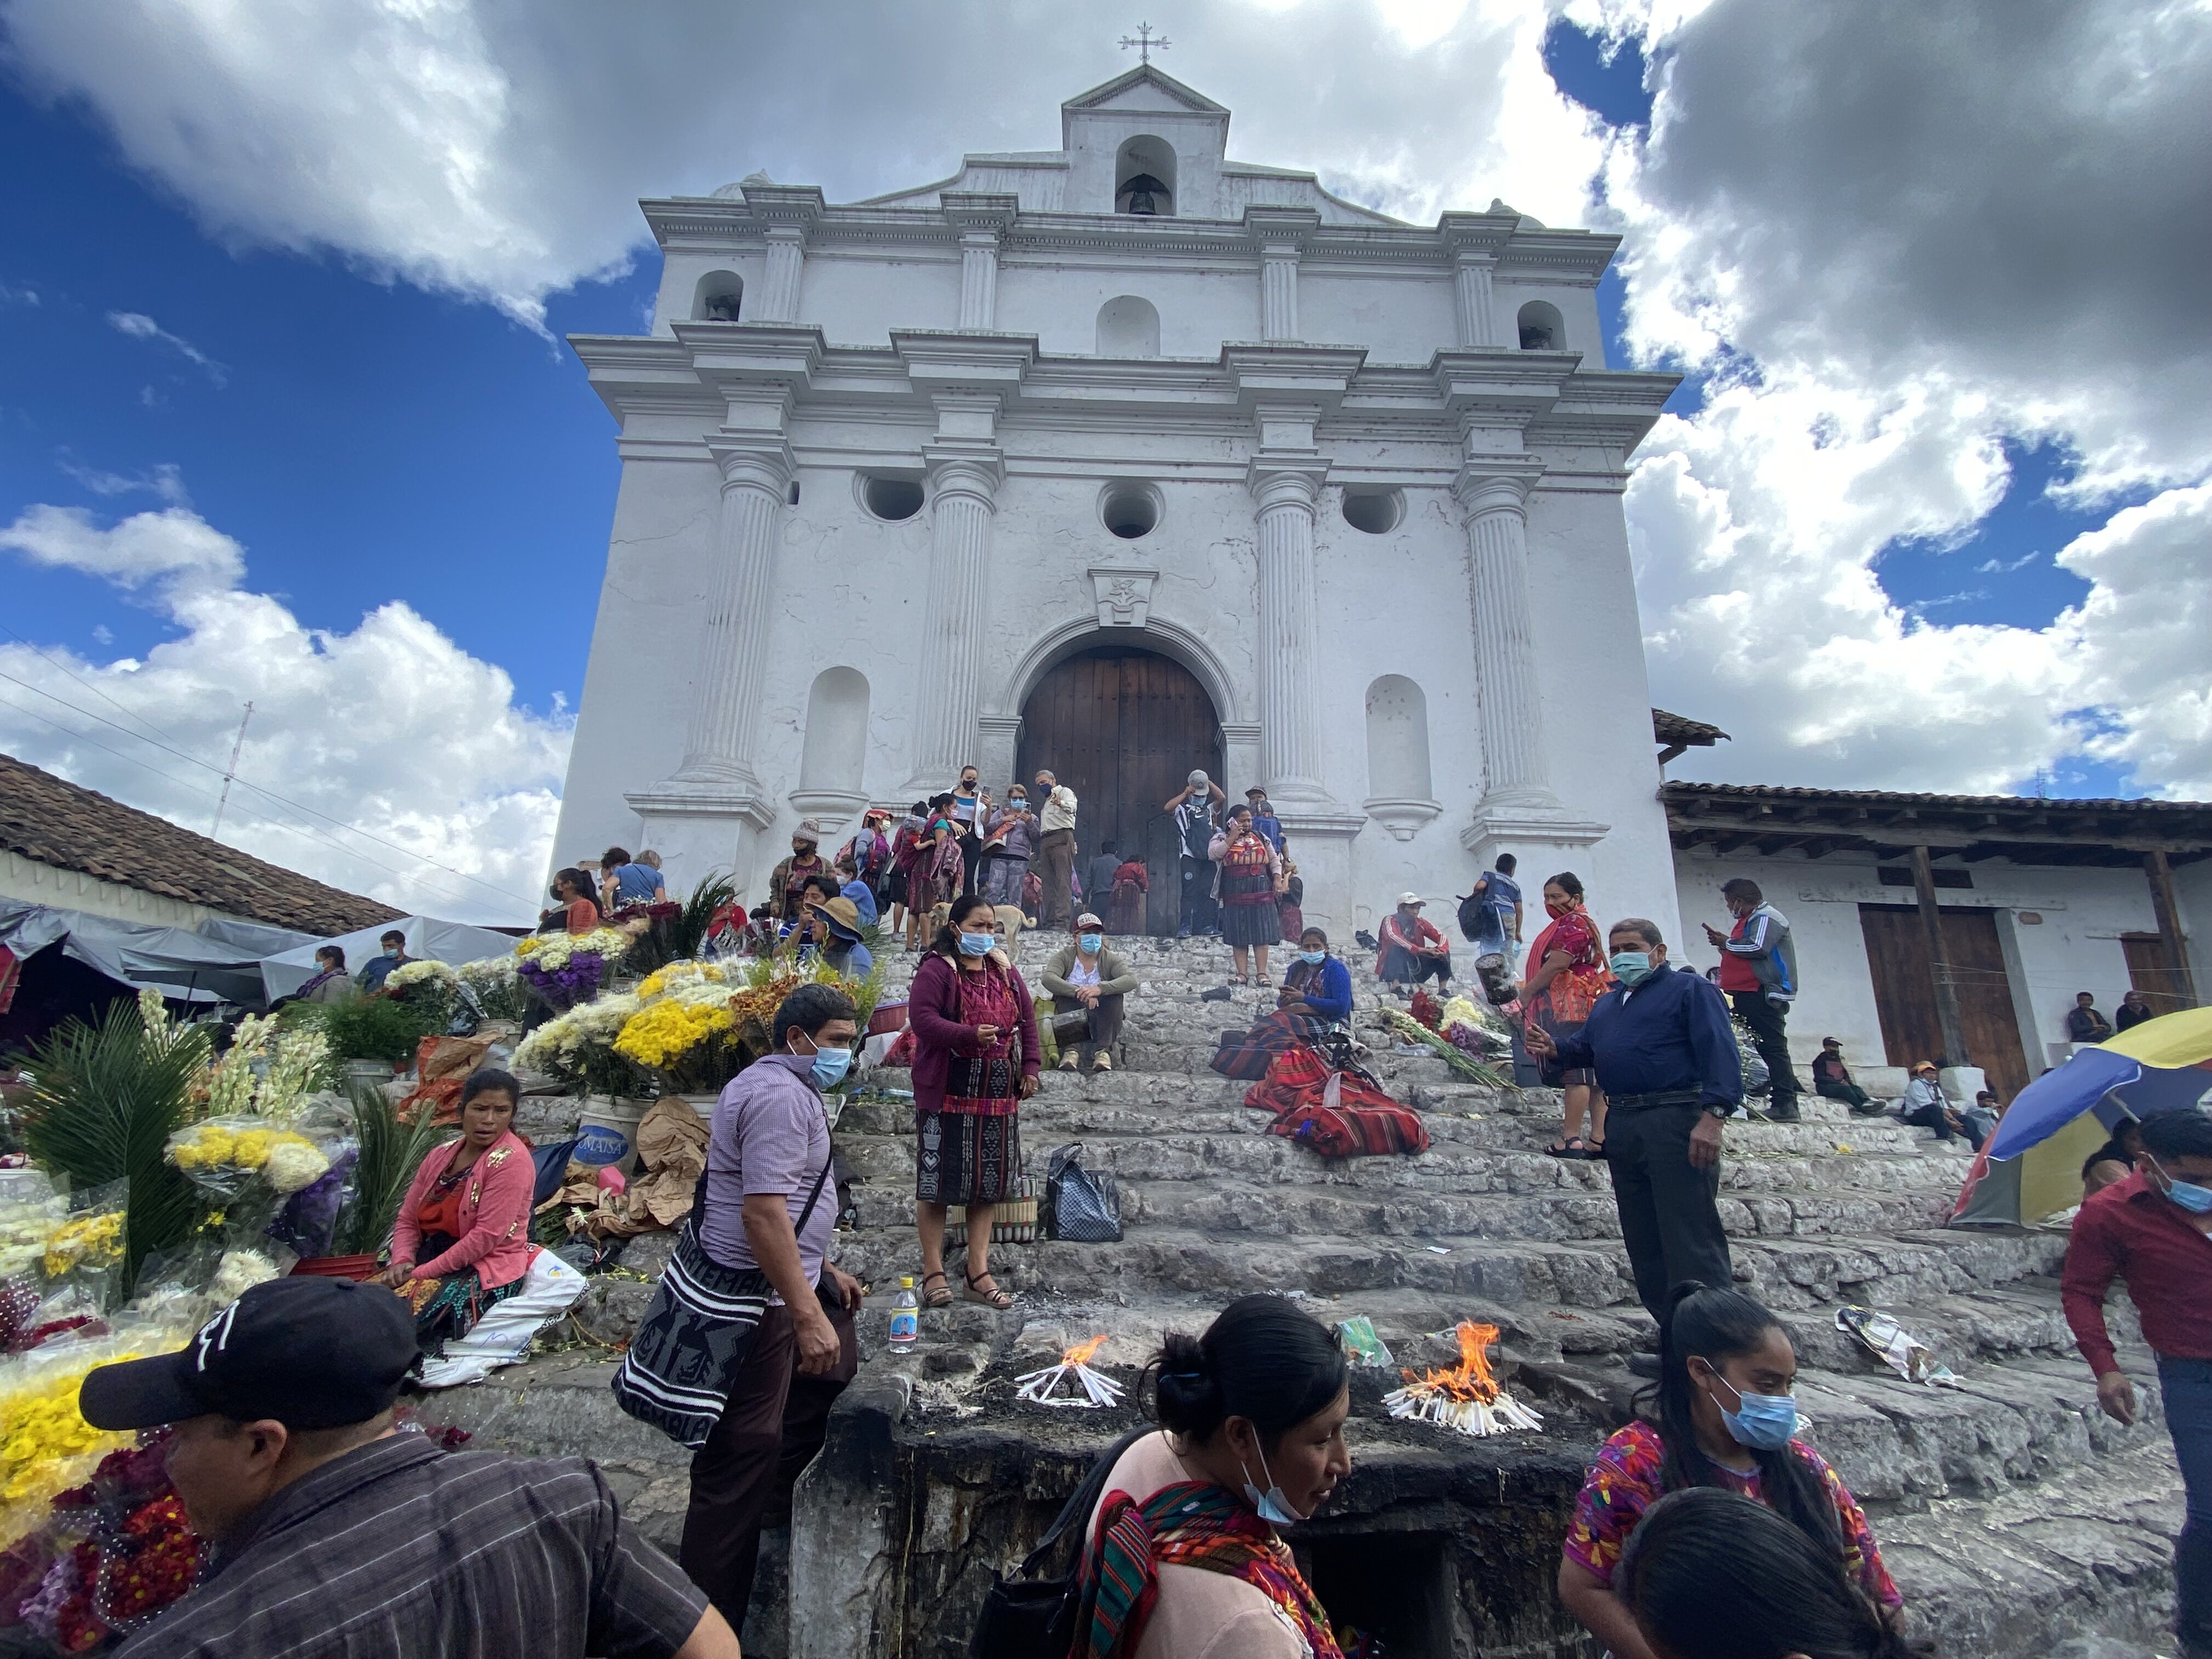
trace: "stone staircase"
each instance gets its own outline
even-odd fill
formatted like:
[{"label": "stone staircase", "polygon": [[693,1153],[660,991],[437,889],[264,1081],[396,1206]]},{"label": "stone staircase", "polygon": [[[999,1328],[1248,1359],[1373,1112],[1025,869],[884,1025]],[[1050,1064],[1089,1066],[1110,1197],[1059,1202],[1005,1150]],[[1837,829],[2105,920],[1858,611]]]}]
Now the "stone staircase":
[{"label": "stone staircase", "polygon": [[[1267,1120],[1206,1066],[1218,1036],[1272,1006],[1273,993],[1239,989],[1230,1003],[1198,1000],[1227,978],[1228,953],[1215,942],[1139,943],[1124,1049],[1110,1075],[1049,1074],[1021,1116],[1025,1162],[1041,1190],[1048,1151],[1070,1141],[1120,1185],[1126,1237],[1120,1243],[994,1245],[994,1270],[1018,1301],[1007,1316],[969,1304],[923,1316],[923,1345],[911,1355],[879,1353],[885,1314],[863,1315],[863,1378],[890,1376],[926,1434],[957,1437],[991,1376],[1101,1332],[1103,1364],[1134,1369],[1170,1326],[1196,1330],[1229,1298],[1252,1290],[1290,1293],[1323,1322],[1364,1314],[1403,1361],[1443,1358],[1442,1334],[1464,1317],[1498,1325],[1504,1368],[1548,1413],[1545,1434],[1514,1450],[1516,1478],[1541,1489],[1540,1514],[1523,1526],[1521,1603],[1463,1621],[1443,1651],[1565,1653],[1584,1650],[1577,1631],[1540,1600],[1577,1469],[1629,1407],[1628,1353],[1651,1345],[1653,1324],[1634,1300],[1604,1165],[1543,1155],[1560,1121],[1552,1091],[1486,1088],[1457,1079],[1436,1056],[1402,1054],[1377,1027],[1371,962],[1354,951],[1355,1024],[1384,1087],[1423,1114],[1433,1143],[1425,1156],[1328,1162],[1263,1130]],[[2057,1307],[2063,1229],[1954,1232],[1942,1226],[1969,1163],[1962,1149],[1808,1095],[1803,1123],[1729,1126],[1720,1202],[1740,1285],[1780,1313],[1801,1355],[1800,1401],[1815,1440],[1865,1502],[1914,1617],[1947,1654],[2038,1654],[2077,1633],[2170,1647],[2170,1553],[2181,1504],[2150,1364],[2123,1296],[2110,1314],[2146,1418],[2130,1431],[2103,1419]],[[484,1425],[492,1443],[543,1451],[556,1443],[518,1403],[525,1392],[575,1401],[579,1445],[604,1457],[627,1449],[637,1499],[664,1521],[680,1504],[681,1467],[586,1393],[605,1364],[588,1350],[534,1361],[426,1414]],[[887,1302],[900,1273],[915,1273],[911,1109],[862,1102],[846,1109],[836,1141],[854,1174],[857,1226],[839,1235],[835,1258]],[[1956,1392],[1911,1386],[1874,1364],[1832,1321],[1844,1302],[1881,1307],[1941,1355],[1966,1385]],[[1380,1472],[1437,1455],[1495,1469],[1503,1501],[1508,1443],[1459,1441],[1360,1412],[1351,1426],[1354,1458]],[[666,1246],[653,1237],[633,1243],[622,1276],[598,1279],[580,1315],[594,1338],[619,1342],[634,1326]],[[1019,1552],[979,1564],[948,1552],[945,1594],[972,1606],[975,1579]],[[927,1640],[871,1638],[873,1651],[957,1652],[956,1620]],[[573,1118],[573,1103],[532,1099],[523,1127],[543,1135]],[[748,1651],[787,1650],[773,1607],[748,1631]],[[1022,955],[1033,981],[1048,951],[1032,938]],[[1035,1534],[1034,1516],[1010,1521],[1009,1540]],[[989,1553],[980,1526],[963,1553]]]}]

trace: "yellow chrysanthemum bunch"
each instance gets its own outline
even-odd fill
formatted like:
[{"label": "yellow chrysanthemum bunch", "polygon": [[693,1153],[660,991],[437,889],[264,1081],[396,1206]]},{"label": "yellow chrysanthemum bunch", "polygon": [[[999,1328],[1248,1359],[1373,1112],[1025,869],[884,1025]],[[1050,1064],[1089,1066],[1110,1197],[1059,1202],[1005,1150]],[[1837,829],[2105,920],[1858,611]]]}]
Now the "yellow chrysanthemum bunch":
[{"label": "yellow chrysanthemum bunch", "polygon": [[664,997],[644,1006],[626,1023],[614,1043],[615,1051],[640,1064],[655,1068],[666,1067],[709,1042],[727,1041],[734,1035],[735,1023],[726,996],[719,987],[702,987],[711,994],[695,1000],[679,994]]},{"label": "yellow chrysanthemum bunch", "polygon": [[131,1433],[102,1431],[86,1423],[76,1406],[82,1378],[94,1366],[141,1357],[136,1349],[109,1352],[109,1345],[100,1345],[94,1352],[64,1364],[13,1361],[0,1370],[0,1519],[12,1536],[56,1494],[81,1481],[100,1455],[132,1443]]},{"label": "yellow chrysanthemum bunch", "polygon": [[58,1277],[81,1267],[100,1269],[115,1265],[122,1259],[125,1217],[120,1211],[86,1216],[64,1224],[48,1237],[43,1251],[42,1266],[48,1278]]},{"label": "yellow chrysanthemum bunch", "polygon": [[691,961],[681,961],[669,965],[647,976],[638,988],[638,996],[649,1002],[682,987],[705,982],[719,985],[726,982],[727,973],[720,964]]},{"label": "yellow chrysanthemum bunch", "polygon": [[173,1138],[167,1151],[167,1161],[185,1172],[228,1167],[251,1170],[260,1170],[277,1147],[303,1148],[320,1158],[313,1142],[293,1132],[273,1128],[235,1128],[220,1121],[210,1121]]}]

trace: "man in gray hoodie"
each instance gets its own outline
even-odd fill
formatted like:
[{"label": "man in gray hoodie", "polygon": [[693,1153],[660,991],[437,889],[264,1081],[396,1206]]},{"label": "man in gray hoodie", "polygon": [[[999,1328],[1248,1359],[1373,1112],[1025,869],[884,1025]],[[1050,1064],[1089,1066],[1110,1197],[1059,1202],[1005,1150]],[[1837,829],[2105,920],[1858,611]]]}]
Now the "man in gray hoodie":
[{"label": "man in gray hoodie", "polygon": [[1799,1121],[1799,1086],[1788,1049],[1785,1019],[1799,986],[1794,947],[1787,919],[1764,900],[1760,886],[1747,878],[1735,878],[1723,884],[1721,893],[1735,921],[1726,935],[1709,924],[1704,929],[1710,941],[1723,951],[1718,984],[1728,995],[1734,1012],[1750,1029],[1756,1050],[1768,1068],[1771,1083],[1768,1116],[1780,1121]]}]

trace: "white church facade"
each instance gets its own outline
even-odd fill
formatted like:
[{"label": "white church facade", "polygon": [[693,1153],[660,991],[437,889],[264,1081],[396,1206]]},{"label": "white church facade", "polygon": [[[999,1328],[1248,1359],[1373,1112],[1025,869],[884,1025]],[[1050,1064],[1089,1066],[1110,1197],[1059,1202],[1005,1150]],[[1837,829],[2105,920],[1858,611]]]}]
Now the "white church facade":
[{"label": "white church facade", "polygon": [[1370,924],[1407,887],[1448,902],[1498,849],[1516,851],[1528,876],[1572,866],[1609,913],[1669,914],[1674,892],[1622,506],[1626,465],[1676,379],[1605,368],[1595,294],[1617,239],[1542,227],[1500,204],[1414,227],[1337,198],[1306,173],[1230,160],[1229,112],[1146,64],[1065,104],[1059,151],[971,155],[944,182],[847,206],[757,176],[709,197],[644,203],[665,264],[651,333],[571,342],[619,427],[622,482],[556,849],[565,859],[616,842],[658,848],[678,884],[727,869],[751,900],[801,819],[839,839],[869,804],[903,808],[974,762],[994,792],[1044,765],[1078,792],[1081,854],[1109,838],[1152,858],[1155,927],[1174,906],[1174,836],[1162,808],[1192,768],[1270,791],[1308,884],[1307,914],[1341,930]]}]

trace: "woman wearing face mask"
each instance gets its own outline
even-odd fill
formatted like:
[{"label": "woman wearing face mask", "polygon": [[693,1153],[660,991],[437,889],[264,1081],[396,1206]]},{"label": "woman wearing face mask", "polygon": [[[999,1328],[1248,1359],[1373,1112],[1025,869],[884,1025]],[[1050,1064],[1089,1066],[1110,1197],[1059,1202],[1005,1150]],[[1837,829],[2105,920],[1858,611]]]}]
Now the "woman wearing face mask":
[{"label": "woman wearing face mask", "polygon": [[1255,1081],[1265,1076],[1273,1057],[1298,1045],[1312,1045],[1328,1030],[1349,1020],[1353,1000],[1349,969],[1330,953],[1327,936],[1319,927],[1307,927],[1300,937],[1300,952],[1289,968],[1274,1010],[1243,1032],[1227,1034],[1210,1064],[1218,1073],[1239,1080]]},{"label": "woman wearing face mask", "polygon": [[1020,908],[1023,882],[1036,849],[1036,821],[1030,811],[1025,789],[1018,784],[1010,792],[1005,805],[991,811],[986,818],[977,890],[994,905]]},{"label": "woman wearing face mask", "polygon": [[1110,1046],[1118,1039],[1123,1020],[1125,995],[1137,988],[1138,978],[1118,953],[1106,948],[1102,920],[1094,913],[1086,912],[1077,918],[1078,937],[1052,957],[1042,975],[1042,983],[1054,998],[1055,1016],[1089,1011],[1088,1036],[1079,1043],[1069,1042],[1062,1048],[1059,1070],[1073,1073],[1082,1067],[1093,1072],[1111,1072]]},{"label": "woman wearing face mask", "polygon": [[919,1133],[917,1223],[925,1272],[921,1289],[927,1305],[943,1308],[953,1300],[942,1256],[947,1207],[964,1206],[968,1240],[964,1298],[1003,1311],[1012,1300],[993,1279],[988,1259],[994,1205],[1014,1195],[1022,1170],[1017,1118],[1020,1101],[1036,1093],[1041,1067],[1032,996],[1018,970],[996,946],[997,918],[987,899],[975,894],[951,902],[949,917],[915,974],[909,994],[908,1018],[916,1042],[912,1076]]},{"label": "woman wearing face mask", "polygon": [[1281,941],[1276,888],[1281,875],[1281,858],[1271,843],[1255,830],[1250,807],[1241,805],[1232,808],[1225,828],[1211,841],[1210,855],[1218,867],[1218,890],[1222,938],[1231,946],[1235,971],[1231,984],[1260,985],[1269,978],[1269,948]]},{"label": "woman wearing face mask", "polygon": [[1342,1431],[1349,1407],[1347,1363],[1330,1332],[1281,1297],[1257,1293],[1230,1304],[1200,1339],[1170,1334],[1147,1372],[1160,1431],[1135,1441],[1115,1462],[1085,1537],[1075,1651],[1133,1658],[1342,1659],[1327,1617],[1274,1528],[1312,1517],[1351,1468]]},{"label": "woman wearing face mask", "polygon": [[1833,1553],[1759,1502],[1712,1487],[1691,1487],[1668,1494],[1652,1506],[1632,1535],[1614,1573],[1614,1584],[1651,1650],[1663,1659],[1916,1659],[1926,1650],[1907,1641],[1842,1570]]},{"label": "woman wearing face mask", "polygon": [[1798,1528],[1893,1619],[1901,1602],[1860,1507],[1832,1468],[1795,1436],[1796,1360],[1788,1339],[1770,1310],[1741,1292],[1688,1283],[1674,1290],[1661,1327],[1660,1375],[1653,1398],[1638,1401],[1653,1416],[1632,1424],[1607,1440],[1582,1491],[1565,1542],[1557,1586],[1561,1605],[1620,1659],[1657,1659],[1618,1591],[1614,1578],[1624,1546],[1647,1510],[1666,1492],[1697,1486],[1716,1487],[1758,1499]]},{"label": "woman wearing face mask", "polygon": [[[1573,872],[1562,872],[1545,883],[1543,898],[1551,922],[1537,938],[1528,959],[1537,966],[1518,994],[1527,1018],[1539,1024],[1556,1043],[1581,1031],[1595,1001],[1615,982],[1606,964],[1605,940],[1584,906],[1583,884]],[[1605,1103],[1591,1068],[1563,1069],[1540,1060],[1543,1085],[1562,1089],[1565,1120],[1561,1137],[1546,1149],[1551,1157],[1602,1159]],[[1580,1133],[1585,1111],[1589,1117],[1589,1140]]]}]

